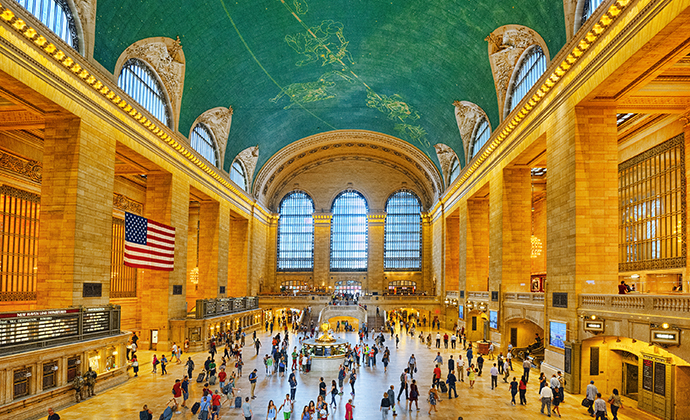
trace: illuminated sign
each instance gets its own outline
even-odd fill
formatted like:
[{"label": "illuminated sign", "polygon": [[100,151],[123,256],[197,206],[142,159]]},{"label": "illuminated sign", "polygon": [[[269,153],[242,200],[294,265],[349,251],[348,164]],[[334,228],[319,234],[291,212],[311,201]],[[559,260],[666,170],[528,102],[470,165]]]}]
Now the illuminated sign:
[{"label": "illuminated sign", "polygon": [[596,321],[585,321],[584,324],[584,329],[585,331],[596,332],[604,332],[605,327],[604,322],[605,321],[598,320]]},{"label": "illuminated sign", "polygon": [[664,344],[671,345],[680,345],[680,332],[677,330],[655,329],[650,329],[651,340],[650,341],[654,343]]}]

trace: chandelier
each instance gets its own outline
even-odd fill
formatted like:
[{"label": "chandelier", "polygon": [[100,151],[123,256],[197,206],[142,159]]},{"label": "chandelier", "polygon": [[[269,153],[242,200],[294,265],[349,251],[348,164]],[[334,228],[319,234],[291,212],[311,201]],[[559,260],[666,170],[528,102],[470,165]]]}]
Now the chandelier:
[{"label": "chandelier", "polygon": [[530,239],[531,243],[531,257],[532,259],[536,258],[540,256],[542,252],[542,244],[541,240],[534,235],[532,235]]}]

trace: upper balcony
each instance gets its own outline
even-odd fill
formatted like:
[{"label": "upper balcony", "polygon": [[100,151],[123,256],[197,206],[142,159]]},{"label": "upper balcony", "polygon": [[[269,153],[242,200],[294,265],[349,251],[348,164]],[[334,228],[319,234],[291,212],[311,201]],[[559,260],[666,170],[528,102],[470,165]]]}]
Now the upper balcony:
[{"label": "upper balcony", "polygon": [[613,313],[623,315],[642,316],[650,318],[657,318],[658,321],[667,320],[671,318],[677,323],[690,327],[690,294],[662,295],[640,294],[635,293],[624,295],[584,294],[579,295],[579,309],[599,313]]}]

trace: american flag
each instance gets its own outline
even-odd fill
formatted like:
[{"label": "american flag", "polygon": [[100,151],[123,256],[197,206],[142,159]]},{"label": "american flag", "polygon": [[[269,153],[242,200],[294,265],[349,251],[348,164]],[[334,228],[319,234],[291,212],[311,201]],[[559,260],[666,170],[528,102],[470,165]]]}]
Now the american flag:
[{"label": "american flag", "polygon": [[174,269],[174,260],[175,228],[167,226],[139,216],[126,212],[125,215],[125,240],[124,263],[126,266],[138,268],[146,268],[154,270],[171,271]]}]

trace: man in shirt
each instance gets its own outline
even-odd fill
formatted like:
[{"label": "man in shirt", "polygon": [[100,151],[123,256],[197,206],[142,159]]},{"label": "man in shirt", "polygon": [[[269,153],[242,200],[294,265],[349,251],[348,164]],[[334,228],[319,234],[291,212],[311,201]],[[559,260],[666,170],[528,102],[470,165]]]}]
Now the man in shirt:
[{"label": "man in shirt", "polygon": [[191,357],[189,357],[187,363],[186,361],[185,366],[187,369],[188,375],[186,375],[190,378],[194,377],[193,376],[193,371],[195,367],[195,365]]},{"label": "man in shirt", "polygon": [[184,376],[180,386],[182,391],[182,397],[183,401],[181,405],[184,407],[186,406],[186,402],[189,397],[189,380],[188,376]]},{"label": "man in shirt", "polygon": [[400,401],[400,397],[403,392],[405,392],[406,396],[405,400],[409,399],[408,398],[408,375],[407,373],[408,369],[405,369],[403,373],[401,374],[400,379],[401,385],[400,390],[398,394],[397,399],[398,403]]},{"label": "man in shirt", "polygon": [[[172,387],[173,399],[175,400],[175,404],[179,406],[179,404],[183,403],[181,384],[181,381],[178,379],[176,379],[173,388]],[[177,412],[180,413],[179,409]]]},{"label": "man in shirt", "polygon": [[346,376],[346,372],[345,367],[341,364],[339,368],[338,378],[339,390],[340,390],[339,395],[343,395],[343,382]]},{"label": "man in shirt", "polygon": [[553,374],[550,380],[550,386],[554,392],[560,387],[560,382],[557,377],[556,374]]},{"label": "man in shirt", "polygon": [[415,354],[412,354],[408,361],[408,367],[409,369],[407,373],[409,374],[412,379],[416,368],[416,359],[414,355]]},{"label": "man in shirt", "polygon": [[255,399],[256,398],[254,394],[255,392],[256,384],[258,375],[257,373],[257,369],[254,369],[247,379],[250,381],[251,387],[251,399]]},{"label": "man in shirt", "polygon": [[548,417],[551,417],[551,404],[553,396],[553,392],[549,386],[543,386],[540,392],[541,402],[541,414],[544,414],[544,407],[547,406],[547,413]]},{"label": "man in shirt", "polygon": [[451,349],[455,349],[456,347],[457,336],[454,332],[451,336]]},{"label": "man in shirt", "polygon": [[[243,413],[245,420],[251,420],[251,418],[253,414],[250,403],[249,404],[250,399],[249,397],[245,397],[245,401],[242,407]],[[200,414],[199,418],[203,418]]]},{"label": "man in shirt", "polygon": [[290,387],[290,400],[294,400],[296,392],[297,384],[296,376],[295,372],[297,370],[293,369],[290,375],[288,380]]},{"label": "man in shirt", "polygon": [[497,365],[495,362],[490,370],[491,382],[491,388],[492,390],[496,388],[497,388],[497,381],[499,373],[498,370]]},{"label": "man in shirt", "polygon": [[437,332],[436,337],[436,348],[440,348],[441,338],[440,332]]},{"label": "man in shirt", "polygon": [[465,362],[462,357],[462,355],[458,355],[457,368],[459,374],[459,378],[461,382],[464,382],[465,366]]},{"label": "man in shirt", "polygon": [[452,370],[450,370],[448,376],[447,375],[448,393],[448,399],[452,399],[451,392],[451,391],[455,393],[455,398],[458,398],[457,390],[456,389],[456,385],[457,379]]},{"label": "man in shirt", "polygon": [[290,419],[293,408],[293,401],[294,399],[288,394],[286,394],[284,401],[279,408],[278,411],[283,410],[284,416],[284,420],[288,420]]},{"label": "man in shirt", "polygon": [[321,396],[325,402],[326,396],[326,385],[323,377],[320,378],[319,387],[319,396]]},{"label": "man in shirt", "polygon": [[602,400],[601,393],[597,393],[596,395],[596,399],[594,402],[594,410],[596,415],[596,419],[606,419],[606,401]]},{"label": "man in shirt", "polygon": [[592,418],[593,416],[594,418],[594,410],[593,405],[598,393],[597,387],[594,385],[594,381],[593,380],[587,385],[586,390],[586,397],[590,402],[588,408],[588,412]]},{"label": "man in shirt", "polygon": [[524,361],[523,362],[523,369],[524,371],[523,376],[525,377],[526,381],[527,383],[529,379],[529,374],[531,370],[531,362],[529,358],[529,356],[526,356]]},{"label": "man in shirt", "polygon": [[439,365],[443,363],[443,359],[439,352],[437,352],[437,355],[434,360],[434,363],[439,364]]},{"label": "man in shirt", "polygon": [[449,372],[455,370],[455,362],[452,355],[450,355],[448,362],[448,368]]},{"label": "man in shirt", "polygon": [[444,333],[443,339],[444,343],[444,348],[447,349],[448,349],[448,343],[449,337],[447,333]]},{"label": "man in shirt", "polygon": [[441,369],[440,368],[438,364],[436,364],[434,369],[433,372],[433,380],[432,387],[439,388],[440,388]]},{"label": "man in shirt", "polygon": [[49,408],[48,411],[48,420],[60,420],[60,416],[58,414],[54,412],[53,408]]}]

